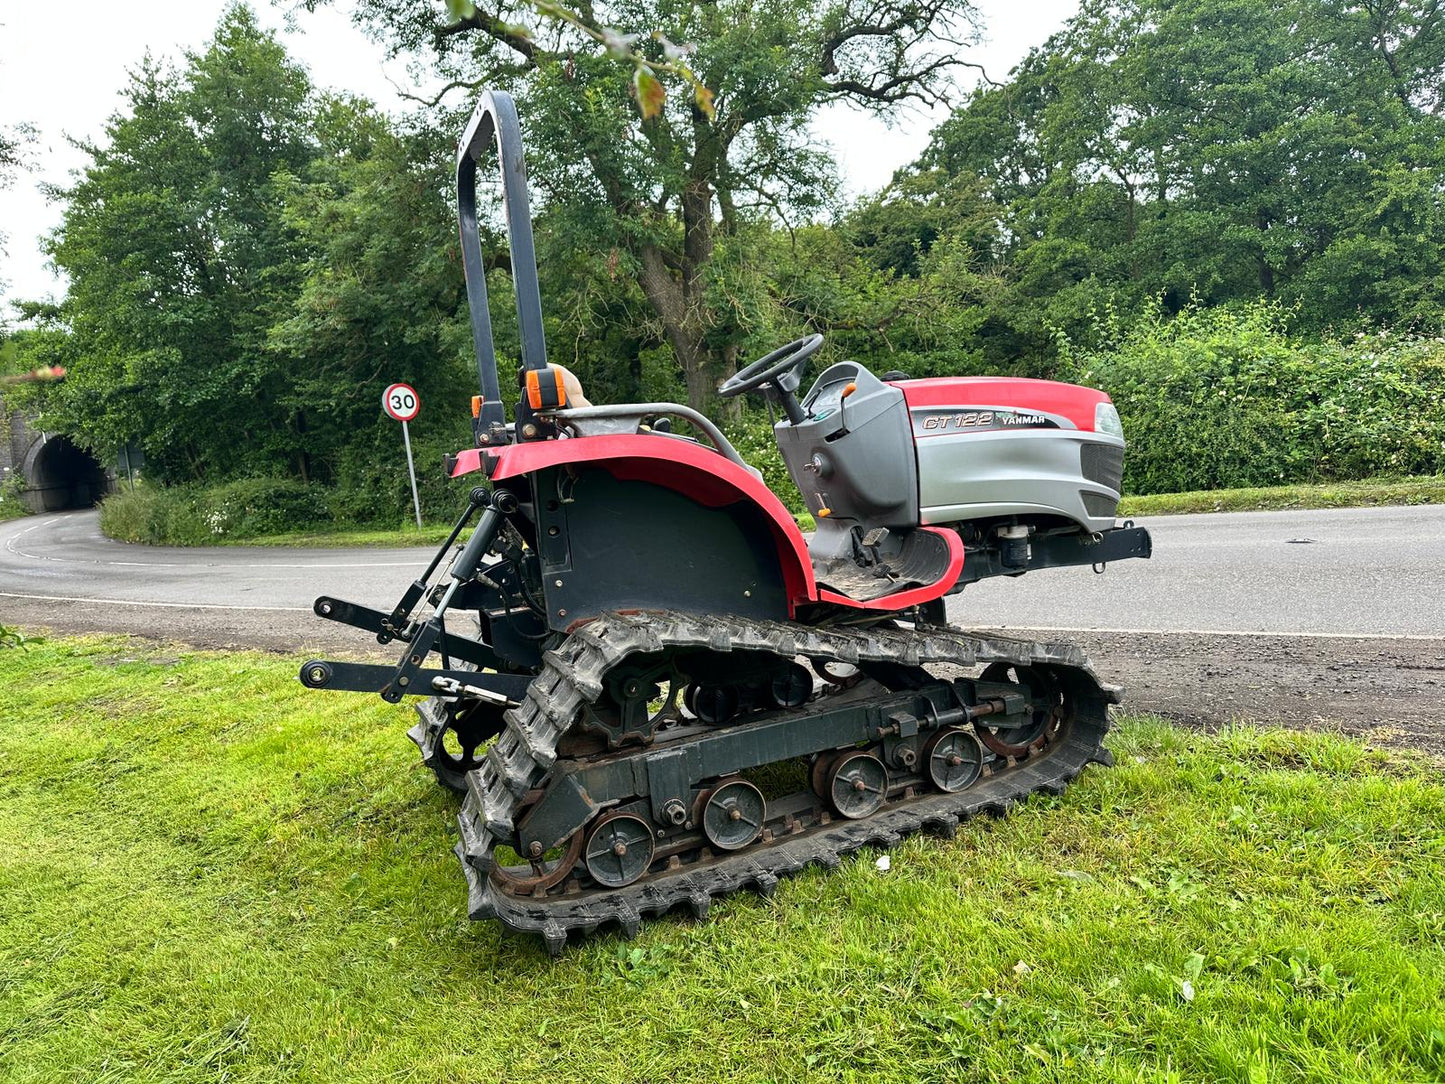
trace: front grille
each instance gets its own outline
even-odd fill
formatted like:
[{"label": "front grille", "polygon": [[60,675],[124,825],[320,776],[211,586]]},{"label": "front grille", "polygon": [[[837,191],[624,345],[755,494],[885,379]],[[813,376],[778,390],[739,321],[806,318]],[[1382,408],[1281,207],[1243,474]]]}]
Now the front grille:
[{"label": "front grille", "polygon": [[1117,514],[1118,500],[1112,497],[1087,491],[1081,491],[1080,495],[1086,511],[1091,518],[1112,518]]},{"label": "front grille", "polygon": [[1084,478],[1118,492],[1122,490],[1124,448],[1119,446],[1100,443],[1083,443],[1081,447],[1081,472]]}]

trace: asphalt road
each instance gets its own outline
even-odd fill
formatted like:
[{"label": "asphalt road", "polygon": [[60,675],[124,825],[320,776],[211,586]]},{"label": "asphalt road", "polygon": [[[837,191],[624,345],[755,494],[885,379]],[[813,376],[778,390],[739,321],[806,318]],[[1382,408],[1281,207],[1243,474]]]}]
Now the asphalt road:
[{"label": "asphalt road", "polygon": [[1154,557],[1115,564],[1097,576],[1078,569],[1050,569],[1015,579],[992,579],[969,588],[953,601],[950,615],[961,624],[1093,630],[1208,631],[1295,634],[1445,636],[1445,505],[1185,515],[1138,520],[1154,537]]},{"label": "asphalt road", "polygon": [[[1155,557],[1113,564],[1101,576],[1079,568],[1050,570],[975,584],[950,602],[951,617],[963,625],[1023,628],[1445,637],[1445,506],[1416,507],[1189,515],[1138,521],[1154,534]],[[160,548],[120,544],[100,536],[94,511],[46,515],[0,524],[0,614],[33,621],[73,608],[206,609],[275,614],[270,620],[292,626],[309,621],[310,602],[321,593],[388,609],[431,554],[427,549]]]},{"label": "asphalt road", "polygon": [[[1076,567],[975,584],[950,602],[950,616],[965,628],[1000,627],[1083,644],[1103,676],[1128,687],[1127,705],[1208,726],[1243,717],[1346,730],[1375,740],[1445,749],[1445,507],[1417,507],[1176,516],[1140,521],[1154,532],[1155,557],[1113,565],[1101,576]],[[0,524],[0,623],[65,632],[121,632],[171,639],[208,647],[261,647],[303,657],[321,654],[392,657],[364,633],[315,618],[310,601],[322,593],[388,610],[431,553],[416,549],[181,549],[129,546],[102,538],[93,511],[33,517]]]}]

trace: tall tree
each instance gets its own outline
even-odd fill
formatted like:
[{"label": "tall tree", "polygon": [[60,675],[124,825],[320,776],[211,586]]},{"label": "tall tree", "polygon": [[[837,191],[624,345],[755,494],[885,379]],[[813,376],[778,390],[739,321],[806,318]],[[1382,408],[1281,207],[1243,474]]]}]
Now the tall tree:
[{"label": "tall tree", "polygon": [[[808,125],[818,107],[839,100],[884,113],[907,101],[941,101],[974,33],[974,8],[965,0],[724,0],[699,4],[677,0],[643,0],[581,7],[587,23],[649,56],[682,55],[712,98],[671,95],[661,104],[649,83],[595,51],[570,23],[538,19],[535,5],[503,1],[457,6],[459,19],[408,0],[362,0],[357,18],[388,38],[396,52],[432,51],[441,72],[467,87],[496,86],[520,95],[529,148],[529,165],[549,226],[541,246],[545,257],[563,247],[587,246],[606,255],[638,283],[656,326],[676,357],[693,406],[708,406],[717,382],[737,362],[739,341],[757,326],[756,299],[738,295],[740,278],[723,270],[740,267],[749,220],[810,215],[832,198],[834,179],[829,158],[812,140]],[[673,42],[695,43],[682,54]]]},{"label": "tall tree", "polygon": [[1427,319],[1445,299],[1437,254],[1445,249],[1439,192],[1445,189],[1445,118],[1441,118],[1445,10],[1434,0],[1085,0],[1078,15],[1020,65],[1005,86],[981,90],[938,131],[920,167],[979,176],[1006,213],[998,247],[1014,279],[1061,323],[1080,320],[1103,292],[1136,300],[1161,291],[1176,309],[1195,296],[1208,303],[1264,295],[1302,304],[1305,324],[1320,327],[1356,319]]},{"label": "tall tree", "polygon": [[313,157],[310,80],[246,7],[229,7],[209,45],[176,73],[147,58],[133,74],[125,93],[127,109],[109,119],[102,143],[83,147],[92,160],[74,185],[61,193],[66,205],[62,224],[48,243],[49,253],[71,282],[62,310],[83,347],[66,382],[51,399],[51,424],[75,433],[104,452],[129,439],[142,442],[154,473],[169,479],[201,479],[251,470],[307,471],[304,414],[286,401],[288,366],[267,345],[268,329],[288,307],[299,277],[302,249],[282,213],[278,176],[302,172]]},{"label": "tall tree", "polygon": [[[430,407],[417,435],[433,433],[461,443],[469,436],[465,403],[474,391],[475,369],[463,353],[469,343],[454,214],[444,197],[452,151],[428,133],[398,131],[368,103],[349,99],[326,99],[318,111],[314,128],[321,152],[301,175],[279,176],[287,223],[309,254],[302,265],[298,291],[269,333],[269,347],[287,361],[290,378],[282,399],[283,410],[304,420],[314,465],[321,477],[344,480],[353,488],[372,488],[358,479],[358,471],[378,480],[397,462],[395,424],[379,418],[379,391],[392,380],[411,383]],[[405,484],[404,475],[387,473],[379,484]]]}]

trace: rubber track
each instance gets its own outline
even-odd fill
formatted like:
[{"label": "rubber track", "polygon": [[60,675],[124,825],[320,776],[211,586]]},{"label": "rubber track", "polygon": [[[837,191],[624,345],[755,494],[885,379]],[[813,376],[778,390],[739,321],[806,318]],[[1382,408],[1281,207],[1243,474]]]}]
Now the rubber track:
[{"label": "rubber track", "polygon": [[[770,895],[780,878],[814,864],[835,868],[843,856],[867,846],[887,847],[920,830],[951,835],[961,821],[985,813],[1002,814],[1034,792],[1059,793],[1092,761],[1110,762],[1102,743],[1108,728],[1107,705],[1117,701],[1119,689],[1099,684],[1082,652],[1075,645],[1039,643],[946,630],[836,629],[736,618],[721,619],[667,612],[604,615],[572,633],[556,650],[548,652],[523,704],[506,712],[506,728],[489,751],[482,767],[467,774],[467,795],[458,818],[461,836],[456,848],[469,888],[468,911],[473,919],[496,919],[513,930],[541,935],[552,955],[561,952],[571,934],[585,935],[614,922],[630,938],[644,919],[684,906],[701,919],[713,899],[748,887]],[[848,663],[892,661],[913,667],[940,664],[968,667],[998,661],[1021,665],[1048,665],[1063,677],[1074,716],[1058,741],[1014,766],[986,777],[959,794],[929,794],[886,807],[865,820],[839,820],[723,857],[654,874],[622,889],[526,898],[504,893],[489,881],[493,847],[514,837],[512,818],[526,793],[542,784],[555,759],[557,743],[585,707],[602,695],[604,675],[628,656],[680,647],[767,651],[782,657],[823,657]]]},{"label": "rubber track", "polygon": [[441,740],[449,721],[446,712],[446,702],[443,698],[431,696],[413,705],[420,720],[407,731],[407,736],[418,746],[423,763],[432,770],[441,785],[459,794],[466,794],[465,773],[454,768],[445,756]]},{"label": "rubber track", "polygon": [[[413,705],[419,720],[407,732],[407,737],[417,745],[423,762],[434,774],[441,785],[458,794],[466,794],[465,771],[457,769],[442,744],[443,736],[450,722],[448,711],[449,700],[432,695]],[[477,670],[476,664],[461,659],[451,659],[451,668],[461,670]],[[481,638],[481,623],[474,620],[471,635]]]}]

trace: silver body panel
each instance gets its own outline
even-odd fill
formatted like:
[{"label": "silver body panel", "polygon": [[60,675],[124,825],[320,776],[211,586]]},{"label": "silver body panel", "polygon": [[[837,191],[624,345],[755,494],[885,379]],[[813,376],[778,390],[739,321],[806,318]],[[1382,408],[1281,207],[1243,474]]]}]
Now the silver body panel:
[{"label": "silver body panel", "polygon": [[[1080,462],[1085,444],[1102,445],[1123,452],[1124,440],[1097,432],[1058,428],[933,432],[916,436],[921,524],[934,525],[1003,516],[1062,516],[1089,530],[1098,532],[1114,526],[1119,490],[1085,478]],[[1091,514],[1083,494],[1092,494],[1096,513],[1107,508],[1107,515]]]}]

